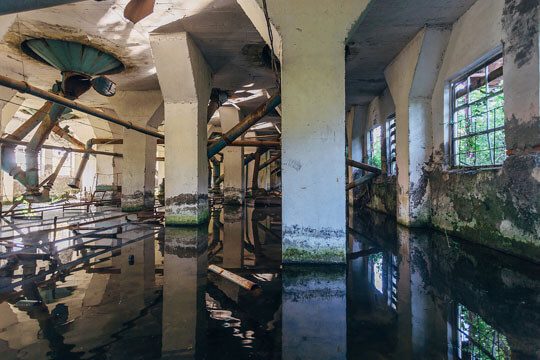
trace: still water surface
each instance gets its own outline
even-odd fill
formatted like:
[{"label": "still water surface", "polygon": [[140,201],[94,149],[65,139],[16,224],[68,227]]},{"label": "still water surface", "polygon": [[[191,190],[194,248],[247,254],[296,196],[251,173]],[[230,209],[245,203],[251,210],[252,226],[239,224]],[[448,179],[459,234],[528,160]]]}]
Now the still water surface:
[{"label": "still water surface", "polygon": [[[0,241],[0,359],[382,359],[540,359],[540,266],[461,242],[436,232],[406,229],[398,226],[389,218],[377,214],[363,213],[350,216],[348,266],[281,266],[280,209],[247,209],[215,208],[209,228],[163,229],[150,225],[127,225],[120,234],[88,243],[88,237],[46,245],[42,240],[55,241],[74,234],[68,231],[57,235],[57,239],[43,233],[21,234],[17,227],[2,226],[2,237],[19,234],[24,248],[9,248],[9,240]],[[207,270],[208,264],[215,264],[260,284],[260,289],[249,292]],[[107,223],[115,234],[116,219]],[[49,254],[52,250],[56,255],[50,257],[35,254]]]}]

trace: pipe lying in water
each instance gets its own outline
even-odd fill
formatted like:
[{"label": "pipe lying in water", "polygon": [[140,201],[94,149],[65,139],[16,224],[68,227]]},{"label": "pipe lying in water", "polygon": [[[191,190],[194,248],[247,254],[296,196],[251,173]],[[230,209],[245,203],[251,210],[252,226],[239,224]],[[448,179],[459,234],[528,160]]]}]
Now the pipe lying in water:
[{"label": "pipe lying in water", "polygon": [[251,290],[259,286],[257,284],[249,280],[243,278],[229,271],[215,265],[211,265],[207,268],[211,271],[236,284],[247,290]]},{"label": "pipe lying in water", "polygon": [[348,166],[354,167],[357,168],[374,173],[374,174],[379,175],[382,173],[380,169],[364,163],[359,162],[349,159],[346,160]]}]

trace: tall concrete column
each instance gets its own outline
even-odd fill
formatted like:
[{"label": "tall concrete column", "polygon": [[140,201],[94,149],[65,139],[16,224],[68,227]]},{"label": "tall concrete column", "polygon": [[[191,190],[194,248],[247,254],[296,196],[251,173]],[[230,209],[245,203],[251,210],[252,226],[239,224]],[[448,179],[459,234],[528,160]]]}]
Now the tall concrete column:
[{"label": "tall concrete column", "polygon": [[[283,262],[323,263],[345,263],[346,245],[345,137],[345,43],[351,29],[368,4],[367,0],[343,0],[337,6],[335,1],[275,0],[268,3],[269,16],[281,36],[281,47],[282,135],[283,238]],[[260,13],[256,7],[249,7],[246,0],[237,0],[258,29],[257,23],[261,18]]]},{"label": "tall concrete column", "polygon": [[397,218],[400,223],[410,226],[419,226],[426,225],[430,219],[429,192],[428,174],[425,165],[432,153],[432,138],[431,99],[450,33],[449,29],[438,28],[425,28],[411,41],[385,70],[385,75],[391,94],[396,106],[396,160],[398,172],[397,177]]},{"label": "tall concrete column", "polygon": [[200,224],[207,222],[209,218],[208,197],[207,121],[206,117],[211,88],[211,72],[202,54],[186,32],[167,34],[151,34],[150,40],[156,64],[159,82],[165,103],[165,132],[167,139],[165,146],[166,159],[165,166],[165,200],[166,204],[165,219],[167,225],[178,226]]},{"label": "tall concrete column", "polygon": [[[124,129],[122,150],[123,154],[122,185],[122,194],[121,203],[122,211],[132,212],[142,210],[146,208],[153,208],[154,202],[154,183],[157,140],[153,137],[128,129]],[[119,117],[126,120],[142,126],[157,127],[157,120],[162,99],[159,91],[121,91],[109,99]]]},{"label": "tall concrete column", "polygon": [[[4,133],[7,125],[18,110],[20,106],[8,102],[0,100],[0,136]],[[0,171],[0,202],[5,201],[13,201],[13,192],[14,180],[9,174],[1,170]],[[0,88],[0,99],[12,100],[16,95],[16,91],[6,88]],[[3,34],[1,27],[0,29],[0,34]],[[1,148],[0,153],[1,155]]]},{"label": "tall concrete column", "polygon": [[[224,200],[224,204],[229,205],[241,205],[244,201],[244,188],[243,184],[244,174],[244,166],[243,162],[244,150],[242,147],[234,147],[227,147],[222,151],[224,158],[223,162],[224,170],[224,185],[223,189]],[[218,110],[220,117],[222,131],[225,133],[237,125],[240,120],[240,113],[236,108],[227,106],[228,107],[222,107]]]}]

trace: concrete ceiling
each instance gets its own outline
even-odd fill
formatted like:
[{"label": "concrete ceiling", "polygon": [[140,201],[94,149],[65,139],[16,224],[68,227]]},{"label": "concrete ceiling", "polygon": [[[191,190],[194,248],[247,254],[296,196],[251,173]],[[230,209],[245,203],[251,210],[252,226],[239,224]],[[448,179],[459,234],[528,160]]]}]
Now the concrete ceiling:
[{"label": "concrete ceiling", "polygon": [[[123,17],[123,10],[129,0],[112,0],[98,1],[88,0],[82,2],[0,17],[0,28],[9,23],[8,30],[0,44],[0,69],[2,73],[26,80],[42,88],[48,88],[61,77],[58,71],[23,54],[18,47],[22,40],[34,37],[60,38],[89,44],[116,55],[126,66],[126,71],[111,77],[121,90],[147,90],[160,88],[149,42],[149,33],[154,32],[188,31],[201,50],[214,73],[214,86],[228,90],[238,106],[245,112],[251,111],[263,101],[265,95],[262,90],[276,87],[273,74],[261,59],[260,54],[265,42],[235,0],[156,0],[155,9],[153,14],[134,25]],[[347,104],[366,104],[386,87],[383,70],[425,24],[451,24],[473,4],[475,0],[374,0],[348,42],[347,69]],[[90,90],[80,100],[92,106],[105,107],[109,106],[107,99]]]},{"label": "concrete ceiling", "polygon": [[413,38],[424,25],[448,25],[454,22],[476,2],[476,0],[372,0],[362,19],[348,41],[346,87],[348,105],[360,105],[369,103],[372,99],[380,94],[387,86],[384,77],[384,69]]}]

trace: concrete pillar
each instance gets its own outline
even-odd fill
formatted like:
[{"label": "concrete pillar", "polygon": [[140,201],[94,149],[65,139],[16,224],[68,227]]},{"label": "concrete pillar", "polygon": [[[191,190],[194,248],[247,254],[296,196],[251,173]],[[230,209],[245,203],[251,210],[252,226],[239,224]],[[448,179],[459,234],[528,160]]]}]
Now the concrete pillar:
[{"label": "concrete pillar", "polygon": [[206,320],[205,293],[208,259],[206,248],[208,237],[208,232],[206,228],[178,228],[166,227],[165,234],[164,276],[163,290],[162,355],[163,359],[196,358],[196,351],[202,347],[206,334],[204,325]]},{"label": "concrete pillar", "polygon": [[[283,262],[345,263],[346,245],[345,135],[345,42],[351,29],[370,1],[341,0],[337,7],[335,1],[277,0],[268,3],[270,18],[281,36],[282,55],[281,59],[282,119],[283,255]],[[238,2],[255,24],[261,13],[255,7],[249,8],[244,0]]]},{"label": "concrete pillar", "polygon": [[166,157],[165,168],[165,197],[166,201],[165,220],[167,225],[178,226],[200,224],[207,222],[209,218],[208,195],[207,122],[206,114],[211,88],[211,72],[203,56],[186,32],[167,34],[152,34],[150,40],[156,64],[159,82],[165,103],[165,133],[167,137],[165,148]]},{"label": "concrete pillar", "polygon": [[[229,205],[241,205],[244,201],[244,188],[243,184],[244,174],[244,167],[243,163],[244,149],[241,147],[227,147],[222,151],[224,158],[223,162],[224,172],[224,185],[223,189],[224,200],[224,204]],[[218,110],[220,116],[222,132],[225,133],[237,125],[240,120],[240,113],[235,107],[222,107]]]},{"label": "concrete pillar", "polygon": [[345,267],[339,266],[309,268],[309,272],[304,268],[300,269],[296,266],[284,266],[282,273],[283,281],[282,304],[282,355],[284,360],[293,359],[347,359],[347,332],[346,273]]},{"label": "concrete pillar", "polygon": [[391,94],[396,106],[396,145],[398,174],[397,175],[397,218],[400,223],[410,226],[419,226],[426,225],[430,219],[429,194],[428,174],[425,165],[432,153],[431,106],[431,99],[450,33],[449,29],[438,28],[425,28],[411,41],[385,70],[385,75]]},{"label": "concrete pillar", "polygon": [[[122,211],[131,212],[140,211],[146,208],[154,208],[154,183],[157,139],[129,129],[124,129],[122,151],[124,155],[123,159],[122,184],[122,196],[121,201]],[[109,100],[119,117],[142,126],[157,127],[157,120],[162,99],[159,91],[120,91]]]},{"label": "concrete pillar", "polygon": [[[4,133],[7,125],[18,110],[20,106],[8,102],[0,100],[0,136]],[[10,175],[2,170],[0,170],[0,203],[3,201],[13,201],[13,192],[14,180]],[[0,99],[12,100],[16,95],[16,91],[5,88],[0,88]],[[0,34],[3,34],[1,28],[0,30]]]}]

